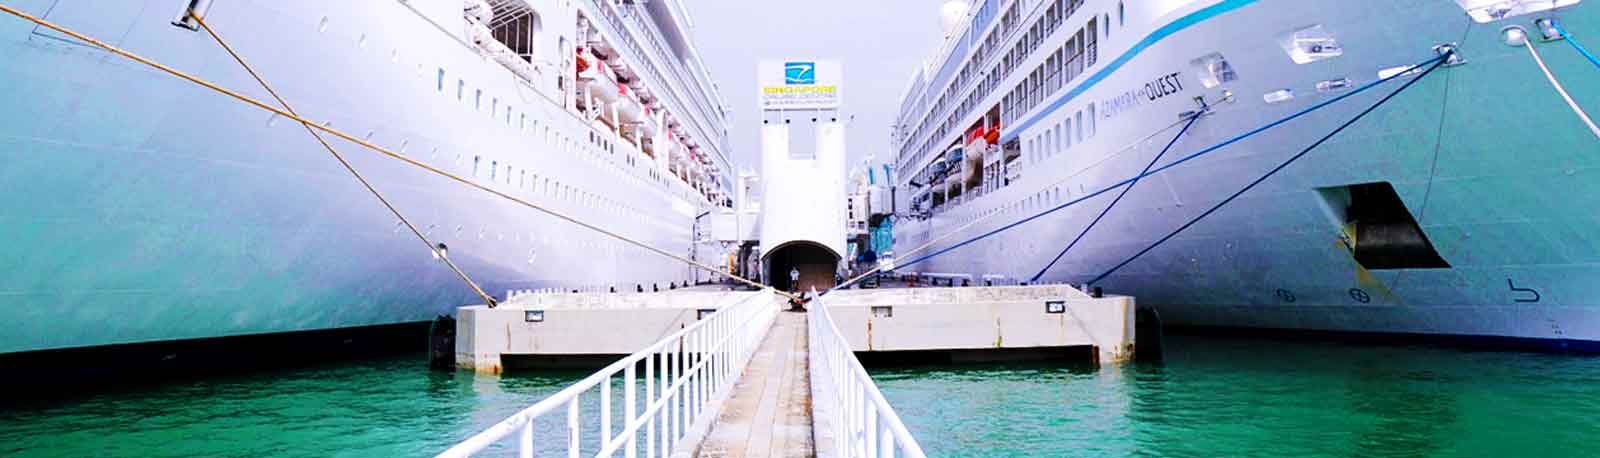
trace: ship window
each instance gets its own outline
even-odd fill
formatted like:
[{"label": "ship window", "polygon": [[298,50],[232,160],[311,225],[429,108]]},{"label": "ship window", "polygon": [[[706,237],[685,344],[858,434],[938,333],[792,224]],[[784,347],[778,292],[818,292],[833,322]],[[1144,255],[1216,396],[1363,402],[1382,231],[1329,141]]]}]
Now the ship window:
[{"label": "ship window", "polygon": [[1281,47],[1296,64],[1305,64],[1341,56],[1344,52],[1338,41],[1322,25],[1314,25],[1279,36],[1278,41]]},{"label": "ship window", "polygon": [[1118,14],[1119,26],[1125,26],[1125,4],[1122,2],[1118,2]]},{"label": "ship window", "polygon": [[439,68],[437,75],[437,91],[443,94],[446,76],[446,72],[444,68]]},{"label": "ship window", "polygon": [[1083,114],[1081,110],[1075,114],[1075,125],[1073,129],[1075,135],[1075,139],[1080,142],[1082,142],[1084,137],[1083,134]]},{"label": "ship window", "polygon": [[475,90],[475,97],[474,106],[475,110],[481,110],[481,101],[483,93],[482,89]]},{"label": "ship window", "polygon": [[498,98],[491,98],[491,118],[499,113],[498,106]]},{"label": "ship window", "polygon": [[473,160],[473,164],[472,177],[478,177],[480,173],[480,169],[481,157],[477,156],[474,156]]},{"label": "ship window", "polygon": [[464,93],[465,83],[463,79],[458,79],[457,92],[457,96],[458,100],[464,100]]},{"label": "ship window", "polygon": [[498,167],[497,161],[491,161],[491,165],[489,169],[490,173],[489,177],[491,181],[496,179]]},{"label": "ship window", "polygon": [[1086,135],[1087,138],[1091,138],[1097,133],[1096,124],[1096,109],[1095,105],[1091,103],[1087,108],[1087,128],[1088,132]]},{"label": "ship window", "polygon": [[[1065,144],[1067,148],[1071,148],[1071,146],[1075,143],[1072,138],[1069,132],[1064,132],[1063,135]],[[1058,125],[1058,131],[1070,128],[1070,119]]]}]

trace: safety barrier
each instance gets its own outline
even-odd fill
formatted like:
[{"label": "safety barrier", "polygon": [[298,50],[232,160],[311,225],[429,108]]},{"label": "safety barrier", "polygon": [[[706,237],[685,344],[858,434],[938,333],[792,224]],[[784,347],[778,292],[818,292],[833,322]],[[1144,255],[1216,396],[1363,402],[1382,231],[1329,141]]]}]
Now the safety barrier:
[{"label": "safety barrier", "polygon": [[[519,457],[534,457],[535,420],[550,413],[566,410],[566,456],[574,458],[582,455],[580,400],[585,393],[599,391],[599,439],[594,456],[607,457],[619,454],[632,458],[643,452],[646,457],[668,456],[707,410],[707,406],[734,383],[768,330],[779,309],[774,300],[778,297],[769,289],[717,311],[682,329],[513,415],[441,453],[438,457],[466,457],[484,450],[514,434],[518,435]],[[618,393],[614,393],[613,379],[621,375],[621,428],[613,428],[612,414]],[[642,388],[643,402],[638,399]]]},{"label": "safety barrier", "polygon": [[891,458],[897,455],[912,458],[925,458],[923,450],[882,395],[855,355],[829,314],[825,296],[819,296],[814,289],[811,294],[817,298],[810,303],[808,325],[810,372],[813,395],[813,423],[820,456],[831,446],[831,455],[837,457]]}]

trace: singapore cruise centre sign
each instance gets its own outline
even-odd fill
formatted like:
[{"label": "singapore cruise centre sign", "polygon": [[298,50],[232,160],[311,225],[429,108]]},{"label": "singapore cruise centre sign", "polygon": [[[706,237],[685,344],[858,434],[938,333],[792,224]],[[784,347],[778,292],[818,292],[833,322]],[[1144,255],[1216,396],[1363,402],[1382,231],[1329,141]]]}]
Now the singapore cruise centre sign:
[{"label": "singapore cruise centre sign", "polygon": [[762,110],[805,110],[838,109],[842,103],[840,84],[842,80],[842,69],[837,61],[806,59],[788,59],[784,60],[763,60],[758,65],[759,100]]}]

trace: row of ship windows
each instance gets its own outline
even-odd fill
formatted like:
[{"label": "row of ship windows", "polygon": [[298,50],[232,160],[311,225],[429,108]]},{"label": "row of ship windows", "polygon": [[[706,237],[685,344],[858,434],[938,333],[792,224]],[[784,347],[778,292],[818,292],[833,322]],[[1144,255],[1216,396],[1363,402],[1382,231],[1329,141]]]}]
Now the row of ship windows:
[{"label": "row of ship windows", "polygon": [[[534,133],[539,131],[539,121],[537,117],[530,120],[526,112],[517,113],[514,106],[508,103],[502,111],[498,98],[491,96],[489,114],[491,119],[502,120],[508,128],[513,126],[520,131]],[[544,126],[543,133],[545,144],[552,144],[569,153],[577,151],[576,143],[558,133],[553,133],[548,126]],[[439,67],[436,74],[436,91],[442,94],[446,93],[448,78],[447,69]],[[589,134],[591,143],[601,146],[605,151],[615,154],[614,144],[602,139],[598,139],[591,128]],[[464,102],[467,92],[467,82],[463,79],[456,79],[455,85],[456,99]],[[669,181],[656,170],[650,169],[647,174],[650,179],[661,186],[670,186]],[[475,89],[473,93],[473,110],[482,110],[484,94],[483,89]],[[329,28],[330,18],[325,16],[319,21],[318,32],[324,32]],[[180,16],[183,20],[183,26],[197,30],[197,25],[189,23],[187,8]],[[389,60],[393,62],[400,62],[400,53],[398,48],[390,51]],[[357,46],[365,49],[369,40],[366,34],[362,34],[357,41]],[[631,166],[637,166],[637,160],[630,155],[626,159],[626,163]],[[419,77],[424,76],[424,66],[418,63],[416,70]],[[209,9],[209,2],[202,2],[201,6],[191,5],[192,8]],[[279,117],[275,115],[269,119],[269,126],[275,126]],[[409,141],[403,139],[399,151],[404,152]],[[369,131],[366,136],[366,140],[371,140],[375,132]],[[621,173],[631,179],[638,179],[633,174]],[[681,197],[690,198],[689,192],[681,192]],[[559,2],[564,9],[568,2]],[[332,126],[330,121],[324,125]]]},{"label": "row of ship windows", "polygon": [[[1103,27],[1098,26],[1102,22],[1098,16],[1092,18],[1064,44],[1050,55],[1004,97],[997,108],[999,119],[990,119],[990,124],[1009,125],[1018,117],[1044,100],[1045,95],[1055,92],[1096,63],[1098,43],[1103,32],[1105,38],[1112,36],[1108,13]],[[987,76],[978,81],[978,87],[968,95],[941,124],[923,124],[909,138],[925,138],[913,148],[918,153],[900,162],[902,167],[920,162],[935,151],[934,145],[956,127],[956,123],[969,115],[999,87],[1001,83],[1067,20],[1082,7],[1084,0],[1055,0],[1007,55],[999,56],[1000,64],[993,67]],[[976,76],[976,69],[988,63],[990,50],[1011,34],[1001,35],[998,31],[1017,28],[1009,18],[1015,11],[1015,4],[1001,21],[1001,28],[992,33],[971,59],[962,73],[935,105],[931,113],[942,113],[948,107],[950,100]],[[1117,24],[1125,26],[1125,7],[1119,3]],[[930,128],[934,129],[932,135],[925,135]]]},{"label": "row of ship windows", "polygon": [[[497,160],[490,160],[486,167],[481,156],[473,156],[472,176],[495,183],[501,183],[532,191],[543,191],[545,195],[602,210],[615,215],[646,215],[637,209],[560,183],[545,177],[541,183],[537,173],[530,174],[527,170],[519,170],[508,163],[502,168]],[[599,136],[591,128],[587,134],[591,147],[587,148],[579,146],[576,141],[551,130],[550,125],[542,126],[543,141],[547,144],[555,145],[559,150],[570,153],[586,152],[590,155],[579,155],[629,179],[639,179],[635,175],[625,172],[609,161],[599,161],[601,152],[616,155],[616,143]],[[503,120],[508,127],[514,127],[521,131],[539,133],[541,128],[537,116],[530,121],[526,113],[516,113],[513,105],[507,104],[502,111],[498,98],[490,96],[490,113],[492,119]],[[665,187],[669,183],[665,176],[653,168],[648,168],[645,174],[648,180]],[[447,71],[440,67],[437,71],[436,90],[442,94],[446,92]],[[457,100],[466,101],[467,85],[464,79],[456,79],[455,91]],[[483,89],[475,89],[473,93],[473,110],[482,110]],[[629,153],[623,161],[630,166],[637,166],[639,160]]]},{"label": "row of ship windows", "polygon": [[[503,119],[506,126],[513,127],[513,119],[518,120],[514,127],[524,132],[540,130],[538,117],[533,118],[531,123],[526,113],[517,113],[514,119],[515,106],[508,104],[501,110],[498,98],[490,96],[489,113],[491,119]],[[590,143],[600,150],[612,155],[616,155],[616,146],[614,142],[596,135],[591,127],[588,133]],[[437,69],[436,90],[442,94],[446,92],[447,72],[444,68]],[[465,101],[468,86],[464,79],[456,79],[455,94],[458,101]],[[647,176],[658,185],[667,186],[669,181],[654,168],[647,170]],[[473,89],[473,110],[482,110],[484,94],[483,89]],[[565,137],[558,134],[559,140],[558,145],[568,152],[572,152],[574,148],[573,143]],[[638,166],[638,160],[634,155],[628,154],[623,161],[631,166]],[[548,125],[543,128],[546,143],[550,142],[551,132]]]},{"label": "row of ship windows", "polygon": [[1089,104],[1086,111],[1081,109],[1072,116],[1067,117],[1052,127],[1048,128],[1042,133],[1029,140],[1024,147],[1025,155],[1031,163],[1036,163],[1070,149],[1073,145],[1094,137],[1096,133],[1096,110],[1095,105]]},{"label": "row of ship windows", "polygon": [[1048,206],[1059,205],[1062,201],[1062,193],[1059,185],[1049,189],[1043,190],[1025,198],[1003,205],[990,208],[981,212],[966,215],[962,219],[962,224],[971,223],[998,213],[1008,213],[1038,211],[1044,211]]}]

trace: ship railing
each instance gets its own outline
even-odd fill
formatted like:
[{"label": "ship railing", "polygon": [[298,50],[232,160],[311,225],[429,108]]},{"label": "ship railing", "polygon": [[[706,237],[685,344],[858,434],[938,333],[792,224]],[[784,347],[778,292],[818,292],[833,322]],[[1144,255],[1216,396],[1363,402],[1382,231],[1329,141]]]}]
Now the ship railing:
[{"label": "ship railing", "polygon": [[813,425],[819,456],[850,457],[890,457],[925,458],[925,453],[887,401],[855,355],[850,345],[834,321],[827,305],[827,298],[812,290],[813,301],[808,306],[808,326],[810,377],[813,395]]},{"label": "ship railing", "polygon": [[[437,457],[467,457],[493,447],[514,435],[519,457],[534,457],[536,420],[549,415],[565,415],[565,442],[553,446],[565,450],[564,456],[577,457],[587,450],[598,456],[669,456],[703,415],[718,413],[706,408],[732,387],[779,311],[772,289],[766,289],[700,318],[694,323],[614,363],[453,446]],[[598,395],[598,443],[584,444],[580,433],[585,427],[581,401],[588,395]],[[619,396],[621,403],[619,423],[612,422]],[[615,387],[620,376],[620,394]]]}]

